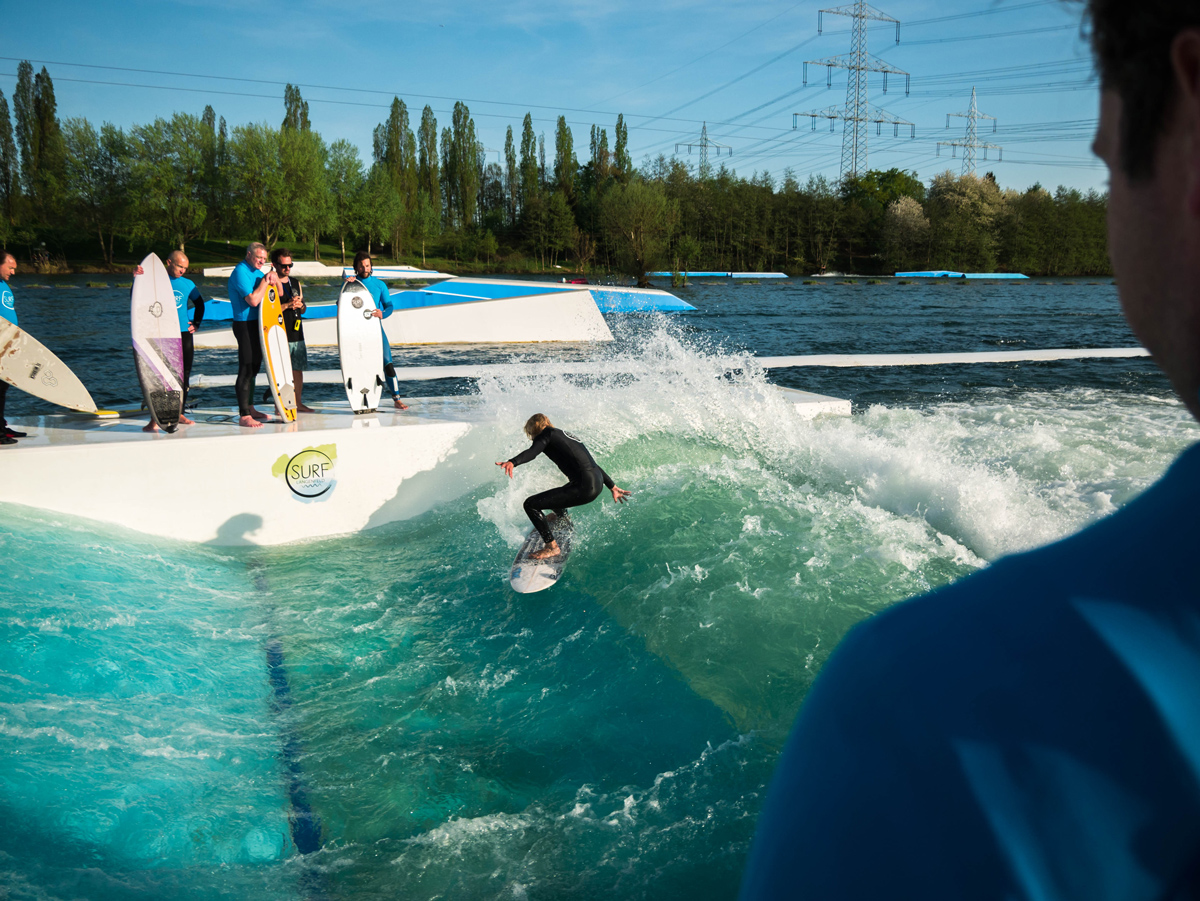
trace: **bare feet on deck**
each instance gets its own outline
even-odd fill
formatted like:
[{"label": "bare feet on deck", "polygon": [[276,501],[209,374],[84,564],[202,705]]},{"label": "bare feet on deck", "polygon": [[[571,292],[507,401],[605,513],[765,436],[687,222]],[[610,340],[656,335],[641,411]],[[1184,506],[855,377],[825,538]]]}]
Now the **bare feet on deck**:
[{"label": "bare feet on deck", "polygon": [[399,397],[393,396],[393,401],[395,408],[400,410],[404,410],[408,409],[408,405],[402,402]]},{"label": "bare feet on deck", "polygon": [[[262,423],[254,415],[246,415],[239,418],[239,425],[244,427],[257,428],[262,427]],[[266,419],[265,415],[262,419]]]},{"label": "bare feet on deck", "polygon": [[159,431],[159,428],[157,424],[153,419],[147,425],[142,428],[143,432],[151,433]]},{"label": "bare feet on deck", "polygon": [[298,403],[296,408],[298,413],[312,413],[317,412],[312,408],[306,405]]},{"label": "bare feet on deck", "polygon": [[187,425],[194,424],[195,421],[189,418],[185,415],[181,415],[178,421],[181,424]]},{"label": "bare feet on deck", "polygon": [[265,422],[269,420],[269,416],[255,409],[254,409],[250,415],[256,420],[260,422]]},{"label": "bare feet on deck", "polygon": [[531,554],[530,559],[538,560],[547,559],[560,555],[561,551],[556,541],[553,541],[541,550]]}]

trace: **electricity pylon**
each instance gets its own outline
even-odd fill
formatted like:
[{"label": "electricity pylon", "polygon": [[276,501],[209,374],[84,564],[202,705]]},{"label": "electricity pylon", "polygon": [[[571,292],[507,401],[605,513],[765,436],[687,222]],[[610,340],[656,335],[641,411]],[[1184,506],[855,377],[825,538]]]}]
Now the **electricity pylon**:
[{"label": "electricity pylon", "polygon": [[893,124],[895,136],[901,124],[911,127],[911,137],[915,137],[915,124],[868,104],[868,72],[883,73],[883,91],[887,92],[887,75],[904,75],[906,79],[906,96],[909,91],[909,74],[867,53],[867,24],[869,20],[896,23],[896,42],[899,43],[899,21],[871,7],[863,0],[856,0],[847,6],[820,10],[818,14],[818,33],[822,32],[822,19],[824,12],[853,18],[851,54],[804,62],[803,84],[807,85],[807,66],[811,64],[827,66],[827,86],[832,86],[832,68],[842,68],[848,71],[846,102],[843,108],[830,107],[822,110],[793,114],[793,129],[801,115],[811,117],[814,131],[817,118],[829,119],[832,132],[835,120],[845,120],[841,165],[841,177],[856,176],[867,171],[868,157],[867,123],[876,123],[878,135],[883,124]]},{"label": "electricity pylon", "polygon": [[940,149],[943,144],[952,148],[953,155],[957,156],[957,148],[964,147],[964,154],[961,175],[974,175],[976,167],[976,149],[983,149],[985,161],[989,149],[999,150],[999,160],[1002,161],[1002,147],[992,144],[979,141],[976,122],[981,119],[993,120],[993,134],[996,130],[996,117],[980,113],[977,107],[975,86],[973,86],[969,111],[965,113],[955,113],[947,114],[947,128],[949,128],[951,116],[968,119],[965,139],[958,141],[937,142],[937,155],[940,156]]},{"label": "electricity pylon", "polygon": [[687,146],[689,155],[694,147],[699,147],[700,159],[698,173],[700,180],[711,178],[711,166],[709,162],[709,148],[715,148],[718,159],[723,151],[728,150],[728,155],[732,157],[732,147],[710,140],[707,134],[706,122],[703,122],[701,136],[698,142],[690,143],[679,142],[675,146],[676,154],[681,146]]}]

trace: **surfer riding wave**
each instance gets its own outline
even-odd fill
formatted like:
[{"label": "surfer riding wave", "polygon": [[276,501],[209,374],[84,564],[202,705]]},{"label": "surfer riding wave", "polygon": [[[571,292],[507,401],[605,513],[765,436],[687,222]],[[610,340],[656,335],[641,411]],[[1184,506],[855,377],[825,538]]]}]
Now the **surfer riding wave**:
[{"label": "surfer riding wave", "polygon": [[603,487],[610,489],[615,502],[622,503],[632,493],[618,487],[611,478],[596,462],[586,447],[576,436],[555,427],[544,414],[537,413],[526,422],[523,430],[533,443],[529,448],[508,460],[496,463],[512,479],[514,467],[530,462],[543,452],[568,478],[568,484],[528,497],[524,503],[524,510],[543,539],[543,549],[530,555],[532,559],[549,559],[561,553],[543,510],[552,510],[559,517],[566,515],[566,509],[591,503],[599,496]]}]

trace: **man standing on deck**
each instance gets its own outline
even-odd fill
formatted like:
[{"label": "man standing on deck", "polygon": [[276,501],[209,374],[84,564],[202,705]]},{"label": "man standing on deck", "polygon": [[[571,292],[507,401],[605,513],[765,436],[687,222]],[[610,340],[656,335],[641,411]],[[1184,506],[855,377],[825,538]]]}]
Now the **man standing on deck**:
[{"label": "man standing on deck", "polygon": [[[742,898],[916,898],[1179,899],[1200,897],[1200,583],[1194,557],[1200,537],[1200,445],[1183,452],[1162,479],[1118,512],[1055,545],[1004,559],[953,585],[895,606],[853,629],[835,652],[809,692],[781,759],[761,817],[743,885]],[[1087,11],[1103,94],[1094,149],[1110,168],[1109,249],[1126,318],[1194,417],[1200,418],[1200,4],[1193,0],[1088,0]]]},{"label": "man standing on deck", "polygon": [[[17,266],[15,255],[5,251],[0,253],[0,316],[9,321],[14,325],[18,324],[15,308],[15,297],[8,282],[15,273]],[[11,446],[17,443],[16,439],[26,437],[26,433],[10,429],[4,416],[4,412],[8,383],[0,380],[0,446]]]},{"label": "man standing on deck", "polygon": [[[304,337],[302,317],[306,309],[301,285],[298,279],[292,276],[293,260],[289,250],[277,247],[271,254],[272,266],[282,285],[280,300],[283,308],[284,325],[292,368],[297,413],[311,413],[316,411],[302,403],[303,373],[308,365],[307,349]],[[270,402],[271,390],[268,386],[263,402]]]},{"label": "man standing on deck", "polygon": [[262,366],[262,348],[257,329],[258,325],[257,307],[262,303],[269,283],[281,291],[281,284],[277,275],[267,267],[268,252],[262,243],[255,242],[248,245],[245,259],[235,267],[228,281],[228,291],[232,309],[232,330],[238,347],[238,372],[235,385],[239,409],[239,425],[256,428],[269,418],[254,408],[253,399],[256,377]]},{"label": "man standing on deck", "polygon": [[[383,329],[382,319],[389,317],[394,309],[387,286],[383,281],[372,276],[372,260],[368,253],[360,251],[355,256],[353,264],[357,278],[367,289],[375,301],[377,309],[374,314],[380,321],[380,328]],[[389,340],[384,330],[383,337],[383,356],[385,380],[395,408],[402,410],[407,409],[407,405],[402,402],[398,393],[398,381],[392,358]],[[346,281],[354,281],[356,277],[348,277]]]}]

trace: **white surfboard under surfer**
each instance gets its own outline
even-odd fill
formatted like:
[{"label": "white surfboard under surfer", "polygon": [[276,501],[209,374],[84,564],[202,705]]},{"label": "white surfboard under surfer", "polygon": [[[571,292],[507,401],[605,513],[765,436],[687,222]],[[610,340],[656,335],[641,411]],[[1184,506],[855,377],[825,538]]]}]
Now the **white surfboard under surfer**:
[{"label": "white surfboard under surfer", "polygon": [[548,559],[559,555],[561,551],[543,511],[552,510],[560,517],[565,515],[567,508],[581,506],[593,502],[605,486],[611,491],[614,502],[623,503],[632,493],[618,487],[611,478],[596,462],[586,447],[576,436],[555,427],[544,414],[538,413],[529,418],[523,429],[533,443],[529,448],[510,459],[496,462],[511,479],[515,467],[531,461],[544,452],[567,477],[568,484],[528,497],[524,503],[524,509],[543,541],[545,547],[529,556],[535,560]]}]

